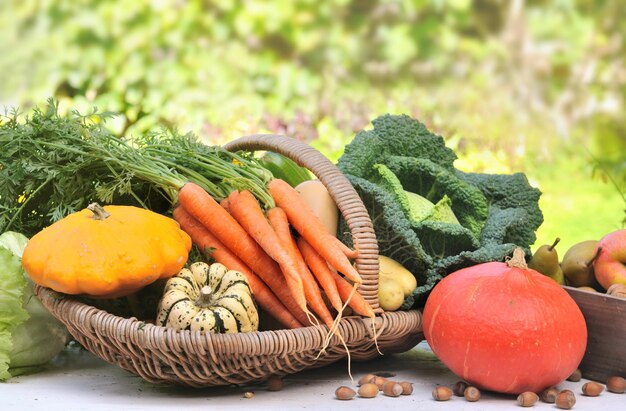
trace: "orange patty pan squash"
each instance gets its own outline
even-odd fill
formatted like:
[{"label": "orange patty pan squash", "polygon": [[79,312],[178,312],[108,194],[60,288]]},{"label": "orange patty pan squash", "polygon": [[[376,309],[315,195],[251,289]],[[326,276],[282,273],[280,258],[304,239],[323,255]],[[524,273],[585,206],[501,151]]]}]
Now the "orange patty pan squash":
[{"label": "orange patty pan squash", "polygon": [[23,253],[22,264],[25,271],[35,283],[65,294],[79,294],[103,298],[122,297],[133,293],[156,280],[173,276],[185,265],[191,246],[190,238],[173,219],[148,210],[132,206],[101,206],[94,203],[83,210],[69,215],[39,232],[30,239]]}]

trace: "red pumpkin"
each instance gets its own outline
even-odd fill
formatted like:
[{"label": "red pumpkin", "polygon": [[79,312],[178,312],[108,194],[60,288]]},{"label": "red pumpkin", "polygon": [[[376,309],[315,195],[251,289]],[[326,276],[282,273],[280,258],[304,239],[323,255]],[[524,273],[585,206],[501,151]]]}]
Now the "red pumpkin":
[{"label": "red pumpkin", "polygon": [[463,269],[448,275],[435,286],[427,300],[424,310],[424,334],[432,350],[443,363],[462,379],[482,389],[511,394],[517,394],[527,391],[539,392],[564,380],[577,368],[585,352],[587,337],[587,331],[584,317],[573,299],[553,279],[527,268],[523,250],[516,248],[513,258],[506,263],[496,262],[486,263]]}]

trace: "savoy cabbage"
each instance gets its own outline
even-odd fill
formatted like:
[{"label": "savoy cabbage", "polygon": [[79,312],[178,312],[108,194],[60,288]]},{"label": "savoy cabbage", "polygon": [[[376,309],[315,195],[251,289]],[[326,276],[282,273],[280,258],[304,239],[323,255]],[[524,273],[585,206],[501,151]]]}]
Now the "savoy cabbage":
[{"label": "savoy cabbage", "polygon": [[[442,137],[432,133],[420,122],[406,115],[384,115],[374,120],[372,129],[359,132],[347,146],[337,165],[351,182],[361,197],[371,217],[378,241],[380,254],[393,258],[415,274],[419,285],[403,304],[404,309],[423,305],[430,290],[444,276],[461,268],[489,261],[503,261],[517,247],[523,247],[527,252],[536,239],[535,232],[544,220],[538,203],[541,192],[530,185],[524,174],[518,173],[508,175],[500,174],[466,173],[454,168],[456,153],[446,146]],[[435,204],[447,201],[457,221],[451,222],[426,218],[418,222],[408,210],[406,192],[417,194]],[[385,173],[391,172],[396,176],[381,178],[381,170]]]}]

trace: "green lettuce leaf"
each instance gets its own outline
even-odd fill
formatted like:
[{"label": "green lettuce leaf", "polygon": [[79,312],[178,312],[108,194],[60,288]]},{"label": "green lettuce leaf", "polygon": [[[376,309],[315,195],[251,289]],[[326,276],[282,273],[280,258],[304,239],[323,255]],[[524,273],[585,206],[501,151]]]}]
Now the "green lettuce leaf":
[{"label": "green lettuce leaf", "polygon": [[21,265],[21,256],[28,239],[19,233],[7,232],[0,235],[0,382],[15,376],[37,371],[63,349],[69,338],[69,334],[65,326],[49,313],[34,294],[32,281],[25,275]]},{"label": "green lettuce leaf", "polygon": [[8,250],[14,255],[21,259],[22,257],[23,251],[28,241],[27,237],[21,234],[13,232],[4,232],[0,237],[0,247]]},{"label": "green lettuce leaf", "polygon": [[29,314],[23,306],[23,298],[24,290],[27,286],[27,282],[22,273],[21,263],[19,258],[6,248],[0,248],[0,381],[4,380],[10,377],[9,368],[11,356],[14,347],[13,338],[15,330],[29,318]]}]

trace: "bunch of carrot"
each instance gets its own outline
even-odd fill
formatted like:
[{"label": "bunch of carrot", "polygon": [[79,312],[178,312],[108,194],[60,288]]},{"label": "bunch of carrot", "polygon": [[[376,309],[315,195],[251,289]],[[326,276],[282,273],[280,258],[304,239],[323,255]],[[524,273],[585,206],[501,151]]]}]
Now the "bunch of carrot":
[{"label": "bunch of carrot", "polygon": [[[248,153],[230,152],[219,146],[208,146],[191,134],[180,135],[175,131],[146,133],[129,140],[108,133],[102,125],[104,118],[93,114],[88,117],[102,120],[92,127],[86,117],[76,115],[66,119],[57,114],[56,106],[52,105],[48,111],[35,113],[37,133],[33,134],[33,125],[18,126],[17,119],[14,125],[22,131],[11,134],[14,150],[27,158],[27,163],[48,164],[50,159],[43,154],[51,152],[60,157],[72,159],[71,170],[77,169],[89,177],[86,181],[89,195],[107,203],[120,196],[133,199],[148,210],[154,193],[161,195],[175,207],[174,217],[199,247],[221,263],[246,275],[258,305],[287,328],[301,327],[317,322],[311,311],[326,324],[331,325],[332,317],[321,296],[321,286],[331,302],[331,308],[341,313],[342,303],[348,303],[357,314],[374,317],[373,310],[357,291],[349,298],[353,288],[336,270],[358,285],[362,280],[349,261],[356,253],[325,231],[321,223],[295,190],[284,181],[273,178],[272,174]],[[52,181],[49,175],[32,187],[37,187],[15,211],[9,222],[26,217],[38,191],[47,192]],[[81,203],[65,193],[55,193],[67,200],[58,202],[65,205]],[[298,233],[295,237],[291,234],[292,228]],[[56,173],[69,173],[57,168]],[[21,192],[11,198],[18,198]]]},{"label": "bunch of carrot", "polygon": [[[201,187],[189,181],[178,191],[178,205],[174,208],[173,216],[201,250],[229,268],[240,271],[247,277],[257,304],[284,327],[293,328],[318,324],[320,320],[332,330],[337,324],[346,305],[350,306],[356,314],[373,318],[374,313],[370,305],[356,290],[362,279],[349,260],[358,254],[327,232],[319,219],[294,188],[281,179],[272,179],[266,186],[276,205],[265,211],[251,192],[246,190],[234,190],[219,203]],[[330,307],[324,301],[322,290],[328,299]]]}]

